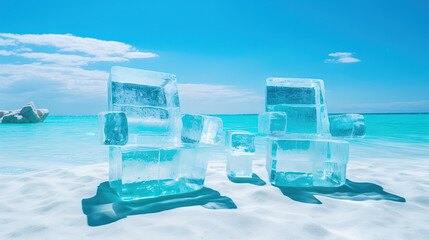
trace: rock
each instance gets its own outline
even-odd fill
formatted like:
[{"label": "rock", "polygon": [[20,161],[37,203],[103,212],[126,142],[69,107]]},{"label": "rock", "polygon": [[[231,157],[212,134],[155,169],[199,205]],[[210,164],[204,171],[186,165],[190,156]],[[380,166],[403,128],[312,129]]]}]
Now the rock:
[{"label": "rock", "polygon": [[36,109],[33,102],[31,102],[27,104],[20,110],[8,111],[0,111],[0,123],[32,123],[43,122],[46,118],[50,112],[46,109]]},{"label": "rock", "polygon": [[27,119],[31,122],[35,123],[36,122],[40,122],[40,118],[38,115],[37,110],[35,107],[33,102],[31,102],[27,104],[20,110],[20,115]]},{"label": "rock", "polygon": [[0,110],[0,120],[3,116],[7,115],[13,111],[4,111]]},{"label": "rock", "polygon": [[49,110],[47,109],[37,109],[37,113],[40,119],[40,122],[43,122],[49,114]]},{"label": "rock", "polygon": [[19,112],[13,112],[7,115],[2,117],[2,123],[29,123],[29,120],[24,117],[21,115],[19,115]]}]

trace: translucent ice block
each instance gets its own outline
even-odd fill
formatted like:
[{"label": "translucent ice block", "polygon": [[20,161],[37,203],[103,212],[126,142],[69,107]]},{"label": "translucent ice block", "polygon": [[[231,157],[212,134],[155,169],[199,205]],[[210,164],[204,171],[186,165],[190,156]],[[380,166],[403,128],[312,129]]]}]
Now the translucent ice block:
[{"label": "translucent ice block", "polygon": [[242,131],[230,130],[225,132],[225,143],[226,151],[232,154],[246,154],[253,155],[255,151],[255,135],[249,132],[245,131]]},{"label": "translucent ice block", "polygon": [[223,127],[222,120],[218,118],[209,116],[201,115],[196,115],[186,114],[182,116],[182,121],[183,125],[181,135],[182,142],[187,143],[213,144],[217,144],[221,142],[222,138],[223,131]]},{"label": "translucent ice block", "polygon": [[207,158],[198,152],[198,146],[191,146],[185,145],[177,147],[169,147],[161,148],[137,146],[111,146],[110,151],[109,174],[109,182],[111,187],[116,190],[119,195],[124,201],[183,193],[199,190],[203,187],[207,165]]},{"label": "translucent ice block", "polygon": [[115,66],[111,70],[110,78],[108,84],[108,101],[109,111],[123,111],[127,116],[129,127],[129,139],[130,143],[145,144],[152,144],[158,142],[178,142],[180,138],[181,126],[182,126],[177,85],[175,76],[171,74],[120,67]]},{"label": "translucent ice block", "polygon": [[103,112],[98,115],[98,119],[99,139],[100,144],[109,145],[123,145],[127,144],[128,138],[128,127],[127,120],[126,116],[124,112]]},{"label": "translucent ice block", "polygon": [[239,178],[251,178],[252,176],[252,161],[253,157],[252,155],[232,154],[228,154],[227,159],[227,167],[226,169],[228,177]]},{"label": "translucent ice block", "polygon": [[325,102],[324,84],[322,80],[316,79],[277,78],[267,78],[266,95],[266,112],[285,112],[287,115],[287,133],[312,133],[325,134],[329,133],[329,122]]},{"label": "translucent ice block", "polygon": [[246,131],[228,130],[225,134],[225,145],[227,153],[227,175],[230,177],[252,177],[252,160],[255,153],[255,135]]},{"label": "translucent ice block", "polygon": [[285,138],[269,138],[267,149],[267,170],[270,177],[270,182],[274,185],[278,186],[301,187],[310,187],[314,186],[333,187],[344,185],[346,178],[346,165],[348,161],[348,157],[349,147],[347,142],[338,140],[318,138],[313,139],[302,135],[298,135]]},{"label": "translucent ice block", "polygon": [[272,136],[275,135],[283,135],[286,133],[287,125],[287,117],[285,112],[266,112],[261,114],[260,114],[258,118],[258,130],[259,134],[264,135]]},{"label": "translucent ice block", "polygon": [[366,130],[364,116],[359,114],[345,114],[341,115],[329,115],[330,128],[330,132],[332,136],[336,137],[357,138],[361,138],[365,136]]}]

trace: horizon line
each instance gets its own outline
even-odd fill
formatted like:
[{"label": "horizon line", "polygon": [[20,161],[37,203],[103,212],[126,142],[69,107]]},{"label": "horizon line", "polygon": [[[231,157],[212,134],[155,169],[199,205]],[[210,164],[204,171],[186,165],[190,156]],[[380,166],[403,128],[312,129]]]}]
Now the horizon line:
[{"label": "horizon line", "polygon": [[[341,113],[329,113],[328,115],[350,114],[372,115],[397,115],[418,114],[429,114],[429,112],[418,112],[400,113],[343,113],[339,112]],[[192,114],[209,115],[223,115],[227,116],[244,115],[258,115],[261,113],[255,113],[237,114],[215,114],[209,113],[205,114],[199,113],[194,113]],[[90,115],[49,115],[52,116],[60,117],[75,116],[96,116],[99,114],[92,114]],[[183,114],[187,114],[189,113],[185,113]]]}]

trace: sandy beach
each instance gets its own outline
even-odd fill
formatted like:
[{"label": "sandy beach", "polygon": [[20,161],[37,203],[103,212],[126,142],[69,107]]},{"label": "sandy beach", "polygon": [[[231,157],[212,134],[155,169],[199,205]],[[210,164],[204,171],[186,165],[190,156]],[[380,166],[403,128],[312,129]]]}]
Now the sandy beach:
[{"label": "sandy beach", "polygon": [[225,173],[225,162],[220,160],[210,160],[204,189],[194,193],[128,203],[120,202],[108,186],[108,164],[98,164],[11,175],[0,175],[0,239],[274,239],[425,239],[429,234],[428,224],[429,220],[429,181],[426,176],[429,171],[429,164],[420,158],[403,161],[396,159],[368,158],[355,161],[357,156],[352,154],[347,173],[348,180],[345,186],[339,188],[311,189],[278,188],[270,185],[264,167],[264,159],[254,160],[254,177],[243,181],[229,180]]}]

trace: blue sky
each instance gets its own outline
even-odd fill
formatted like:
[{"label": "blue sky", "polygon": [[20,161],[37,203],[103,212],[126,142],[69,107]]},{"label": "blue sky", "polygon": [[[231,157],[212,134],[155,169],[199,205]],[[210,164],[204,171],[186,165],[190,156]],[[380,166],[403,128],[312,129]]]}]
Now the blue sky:
[{"label": "blue sky", "polygon": [[293,77],[320,78],[325,80],[328,108],[329,112],[429,112],[429,3],[424,1],[196,1],[0,1],[0,109],[16,109],[32,99],[38,107],[49,108],[54,115],[94,114],[107,109],[106,83],[110,66],[118,65],[177,74],[182,108],[186,112],[217,113],[258,113],[264,110],[264,91],[265,79],[269,77]]}]

